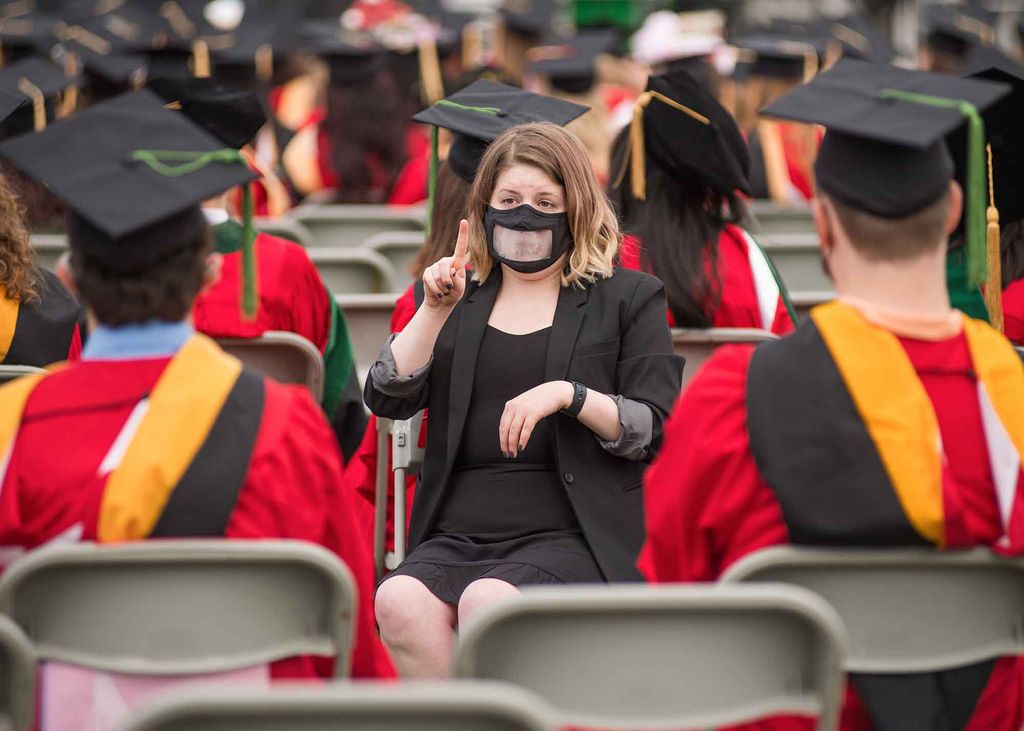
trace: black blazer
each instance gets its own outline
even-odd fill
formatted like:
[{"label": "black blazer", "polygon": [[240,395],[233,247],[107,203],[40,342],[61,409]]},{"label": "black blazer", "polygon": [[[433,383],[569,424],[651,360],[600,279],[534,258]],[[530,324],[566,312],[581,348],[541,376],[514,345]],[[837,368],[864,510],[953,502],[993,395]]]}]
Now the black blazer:
[{"label": "black blazer", "polygon": [[[665,420],[680,389],[683,359],[673,354],[663,284],[651,275],[618,268],[613,276],[582,288],[566,286],[559,294],[547,353],[545,380],[574,380],[605,394],[618,395],[650,405],[653,415],[653,439],[648,461],[660,444]],[[442,329],[435,344],[431,369],[424,386],[409,397],[395,398],[380,392],[368,377],[363,397],[371,411],[381,417],[406,420],[425,407],[429,409],[426,457],[414,501],[409,534],[410,550],[431,535],[462,439],[480,344],[500,286],[501,274],[497,267],[482,286],[472,282]],[[635,563],[644,539],[642,480],[647,463],[610,455],[600,444],[592,431],[569,416],[554,414],[556,466],[587,541],[603,573],[609,581],[640,580]]]}]

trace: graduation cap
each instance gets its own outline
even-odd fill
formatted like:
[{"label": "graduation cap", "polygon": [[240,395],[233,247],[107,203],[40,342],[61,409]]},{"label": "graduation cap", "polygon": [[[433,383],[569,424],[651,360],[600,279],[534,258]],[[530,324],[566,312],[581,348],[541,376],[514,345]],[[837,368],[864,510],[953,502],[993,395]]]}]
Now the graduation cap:
[{"label": "graduation cap", "polygon": [[75,86],[78,78],[66,74],[64,69],[49,60],[37,57],[28,57],[14,62],[0,70],[0,92],[31,101],[33,110],[33,126],[36,132],[45,128],[47,119],[46,102],[57,98],[66,90]]},{"label": "graduation cap", "polygon": [[[153,266],[206,229],[199,203],[234,186],[247,184],[255,178],[238,151],[227,147],[184,115],[165,109],[162,99],[146,89],[106,101],[50,126],[45,132],[17,137],[0,145],[0,155],[29,176],[45,184],[71,208],[68,223],[70,246],[89,253],[113,272],[127,273]],[[256,302],[251,216],[247,215],[243,252],[243,310],[248,317],[255,314]],[[251,215],[251,195],[246,195],[247,213]]]},{"label": "graduation cap", "polygon": [[455,133],[446,163],[459,177],[468,182],[473,180],[481,158],[488,145],[504,132],[518,125],[536,122],[550,122],[563,127],[590,109],[585,106],[526,91],[519,88],[481,79],[413,116],[413,121],[433,125],[428,200],[428,208],[432,207],[437,171],[437,128],[445,128]]},{"label": "graduation cap", "polygon": [[507,29],[525,36],[540,36],[551,27],[558,7],[555,0],[505,0],[501,9]]},{"label": "graduation cap", "polygon": [[874,26],[869,20],[858,14],[822,21],[830,39],[839,44],[842,56],[882,64],[890,63],[895,55],[891,44]]},{"label": "graduation cap", "polygon": [[976,45],[991,46],[995,44],[995,16],[987,11],[970,5],[928,5],[925,14],[924,25],[928,28],[926,44],[937,50],[960,56]]},{"label": "graduation cap", "polygon": [[740,53],[732,76],[739,81],[754,76],[788,79],[809,80],[818,71],[821,56],[825,53],[825,42],[819,37],[814,36],[802,37],[793,37],[768,34],[759,34],[739,38],[732,43]]},{"label": "graduation cap", "polygon": [[882,218],[904,218],[924,209],[942,196],[955,172],[944,139],[967,121],[965,225],[969,284],[979,287],[986,279],[985,133],[981,113],[1010,92],[1006,84],[896,68],[846,58],[808,84],[798,88],[760,111],[765,116],[824,125],[827,129],[815,166],[818,188],[841,203]]},{"label": "graduation cap", "polygon": [[620,34],[614,29],[584,30],[571,39],[557,39],[553,42],[530,49],[527,53],[527,59],[530,63],[529,70],[533,73],[547,77],[554,88],[570,94],[581,94],[591,90],[596,80],[596,60],[602,54],[618,54],[621,44]]},{"label": "graduation cap", "polygon": [[385,66],[387,58],[387,49],[372,39],[369,35],[362,33],[339,31],[336,23],[327,23],[315,28],[301,45],[303,51],[321,57],[327,62],[330,72],[330,83],[339,86],[348,86],[372,80],[375,74]]},{"label": "graduation cap", "polygon": [[[750,189],[747,177],[751,163],[748,147],[733,117],[698,81],[687,73],[679,72],[649,77],[646,90],[637,100],[630,129],[631,190],[634,198],[641,200],[646,198],[646,157],[668,172],[683,175],[696,175],[709,183],[712,188],[727,194],[739,190],[749,195]],[[617,187],[625,172],[624,166],[616,182]]]},{"label": "graduation cap", "polygon": [[239,149],[250,143],[269,118],[258,96],[252,91],[225,87],[208,78],[180,77],[165,77],[151,80],[146,86],[165,101],[170,109],[180,110],[187,117],[229,147]]}]

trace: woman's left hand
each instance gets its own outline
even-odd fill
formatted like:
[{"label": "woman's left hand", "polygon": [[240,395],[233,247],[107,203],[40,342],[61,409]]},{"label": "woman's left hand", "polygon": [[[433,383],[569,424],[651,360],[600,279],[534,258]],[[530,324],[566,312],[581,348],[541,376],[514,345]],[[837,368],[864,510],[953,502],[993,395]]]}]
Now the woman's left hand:
[{"label": "woman's left hand", "polygon": [[533,431],[539,421],[569,406],[573,397],[573,385],[566,381],[550,381],[535,387],[506,402],[505,408],[499,423],[499,436],[501,451],[506,457],[515,458],[527,445]]}]

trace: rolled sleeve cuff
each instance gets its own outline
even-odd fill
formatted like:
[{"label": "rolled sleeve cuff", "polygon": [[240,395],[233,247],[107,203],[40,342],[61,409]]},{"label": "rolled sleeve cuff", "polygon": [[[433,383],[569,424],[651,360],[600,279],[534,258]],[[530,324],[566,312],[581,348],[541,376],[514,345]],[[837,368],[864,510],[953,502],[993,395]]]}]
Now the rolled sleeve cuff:
[{"label": "rolled sleeve cuff", "polygon": [[606,441],[595,436],[602,447],[608,452],[616,456],[632,460],[642,460],[647,456],[653,433],[653,414],[650,407],[643,403],[626,398],[620,395],[612,396],[618,406],[619,420],[622,430],[618,439],[614,441]]},{"label": "rolled sleeve cuff", "polygon": [[397,334],[391,334],[385,343],[369,373],[369,377],[377,390],[385,395],[396,398],[406,398],[414,395],[425,386],[433,362],[433,355],[426,365],[409,375],[405,376],[399,374],[391,348],[391,345]]}]

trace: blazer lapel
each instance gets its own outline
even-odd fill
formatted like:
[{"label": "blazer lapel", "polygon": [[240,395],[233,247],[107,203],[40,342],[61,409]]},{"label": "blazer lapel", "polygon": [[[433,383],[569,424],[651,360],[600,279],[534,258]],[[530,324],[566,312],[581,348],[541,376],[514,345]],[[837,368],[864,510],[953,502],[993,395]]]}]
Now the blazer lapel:
[{"label": "blazer lapel", "polygon": [[461,437],[471,398],[479,350],[501,281],[500,270],[496,267],[491,273],[485,283],[467,292],[461,306],[452,362],[449,397],[448,450],[448,469],[452,466],[461,442]]},{"label": "blazer lapel", "polygon": [[584,306],[589,296],[589,285],[582,288],[571,286],[560,289],[545,365],[545,381],[563,380],[566,375],[576,341],[584,318],[585,310]]}]

